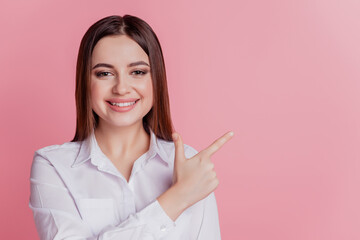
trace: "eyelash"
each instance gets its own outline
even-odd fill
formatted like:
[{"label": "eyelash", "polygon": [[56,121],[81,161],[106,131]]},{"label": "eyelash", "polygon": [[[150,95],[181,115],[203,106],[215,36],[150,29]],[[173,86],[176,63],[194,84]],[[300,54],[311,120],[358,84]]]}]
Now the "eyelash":
[{"label": "eyelash", "polygon": [[[105,74],[111,74],[110,72],[102,71],[98,72],[96,72],[96,76],[99,77],[106,77],[110,75],[102,75]],[[144,75],[148,73],[148,71],[136,70],[131,73],[133,73],[137,72],[138,73],[134,75]]]},{"label": "eyelash", "polygon": [[105,73],[111,73],[109,72],[96,72],[96,76],[99,77],[106,77],[109,75],[102,75]]},{"label": "eyelash", "polygon": [[138,75],[144,75],[148,72],[147,71],[137,70],[133,71],[132,73],[136,72],[140,72],[140,74],[135,74]]}]

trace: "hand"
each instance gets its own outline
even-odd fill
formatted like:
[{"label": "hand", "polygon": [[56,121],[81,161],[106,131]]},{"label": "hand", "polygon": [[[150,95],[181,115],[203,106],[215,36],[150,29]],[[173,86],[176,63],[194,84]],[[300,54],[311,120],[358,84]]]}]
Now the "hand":
[{"label": "hand", "polygon": [[217,188],[219,181],[214,170],[214,165],[211,161],[211,156],[216,152],[228,141],[232,138],[234,132],[228,132],[216,140],[211,145],[194,156],[192,158],[186,159],[185,155],[183,142],[180,135],[177,133],[173,133],[173,140],[175,144],[174,175],[173,173],[173,186],[177,188],[181,198],[185,204],[185,208],[189,207],[207,196]]},{"label": "hand", "polygon": [[233,132],[229,132],[224,135],[215,141],[208,147],[189,159],[186,159],[184,150],[184,146],[181,138],[178,133],[173,133],[173,139],[175,146],[174,173],[173,176],[173,184],[170,188],[157,198],[158,202],[170,218],[175,221],[180,214],[187,208],[209,195],[217,186],[219,182],[214,171],[214,165],[209,158],[216,152],[234,135]]}]

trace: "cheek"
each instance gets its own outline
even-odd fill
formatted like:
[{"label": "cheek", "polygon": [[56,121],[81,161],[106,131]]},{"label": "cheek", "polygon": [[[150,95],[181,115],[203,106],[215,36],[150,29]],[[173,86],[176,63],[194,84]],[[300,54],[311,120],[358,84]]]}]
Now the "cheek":
[{"label": "cheek", "polygon": [[147,83],[146,91],[146,95],[148,98],[149,102],[151,105],[152,107],[153,103],[153,89],[151,81],[149,81],[148,85]]},{"label": "cheek", "polygon": [[102,96],[101,92],[101,89],[98,84],[94,83],[93,84],[92,82],[91,87],[90,93],[91,103],[93,107],[94,105],[99,98],[100,100],[101,94]]},{"label": "cheek", "polygon": [[140,84],[136,86],[136,88],[139,92],[144,98],[146,102],[147,103],[152,106],[153,102],[153,92],[151,79],[148,79],[147,81]]}]

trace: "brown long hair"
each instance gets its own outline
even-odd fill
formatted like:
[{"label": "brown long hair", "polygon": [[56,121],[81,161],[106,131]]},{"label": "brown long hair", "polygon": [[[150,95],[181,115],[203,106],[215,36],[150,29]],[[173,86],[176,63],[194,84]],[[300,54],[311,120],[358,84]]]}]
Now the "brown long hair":
[{"label": "brown long hair", "polygon": [[76,72],[76,88],[75,92],[77,116],[75,137],[70,141],[81,141],[87,138],[90,134],[92,130],[98,126],[99,116],[91,109],[90,91],[91,56],[96,43],[103,37],[111,35],[125,35],[129,37],[139,44],[141,48],[145,51],[149,58],[151,68],[150,68],[154,98],[153,106],[149,112],[143,117],[143,124],[145,131],[149,134],[151,129],[158,138],[170,141],[172,140],[173,125],[171,120],[169,99],[166,76],[165,65],[162,50],[158,38],[152,29],[146,22],[136,16],[126,15],[122,16],[112,15],[99,20],[90,27],[82,38],[78,54]]}]

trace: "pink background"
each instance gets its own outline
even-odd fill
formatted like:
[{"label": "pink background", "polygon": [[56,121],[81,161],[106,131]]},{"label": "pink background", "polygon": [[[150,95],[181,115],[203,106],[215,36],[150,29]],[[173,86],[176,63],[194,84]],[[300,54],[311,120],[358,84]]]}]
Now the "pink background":
[{"label": "pink background", "polygon": [[69,141],[74,136],[75,122],[74,81],[76,56],[81,38],[89,26],[100,18],[114,14],[131,14],[141,17],[151,25],[162,43],[166,63],[174,124],[187,143],[200,150],[229,129],[235,132],[234,138],[212,157],[221,183],[216,191],[223,239],[246,239],[251,240],[274,239],[327,239],[360,239],[360,150],[360,2],[355,0],[250,0],[218,1],[202,0],[170,1],[91,1],[87,0],[71,1],[10,0],[0,2],[0,74],[0,95],[1,123],[0,127],[2,162],[0,170],[1,199],[0,212],[1,239],[38,239],[31,212],[28,207],[30,167],[34,151],[45,146]]}]

